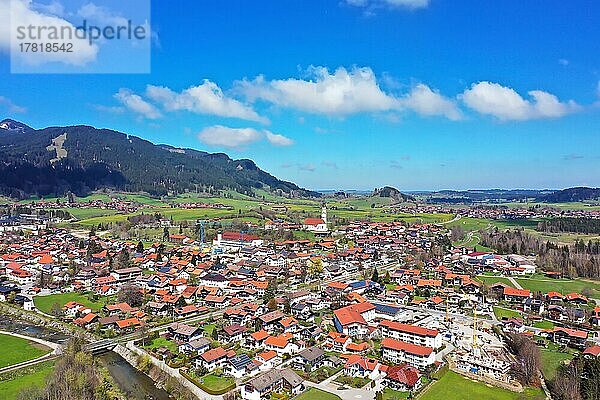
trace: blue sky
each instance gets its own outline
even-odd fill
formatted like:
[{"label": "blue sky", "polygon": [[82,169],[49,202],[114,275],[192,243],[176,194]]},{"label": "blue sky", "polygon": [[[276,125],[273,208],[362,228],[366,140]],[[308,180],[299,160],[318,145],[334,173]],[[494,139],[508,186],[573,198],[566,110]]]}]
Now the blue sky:
[{"label": "blue sky", "polygon": [[[492,2],[452,0],[188,1],[152,1],[152,62],[150,74],[110,74],[28,75],[10,74],[10,61],[4,37],[0,46],[0,114],[37,126],[85,124],[116,129],[160,143],[228,154],[235,158],[250,158],[269,173],[312,189],[370,189],[388,184],[406,190],[489,188],[561,188],[579,185],[600,186],[600,3],[593,1],[514,1]],[[55,8],[38,6],[59,3],[45,0],[27,5],[38,14]],[[56,18],[70,18],[55,11]]]}]

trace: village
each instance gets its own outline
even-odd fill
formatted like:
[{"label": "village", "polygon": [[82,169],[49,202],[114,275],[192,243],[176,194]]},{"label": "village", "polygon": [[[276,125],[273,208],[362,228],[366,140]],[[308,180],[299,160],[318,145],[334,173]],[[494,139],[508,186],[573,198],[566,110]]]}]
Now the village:
[{"label": "village", "polygon": [[[506,338],[516,334],[530,339],[543,349],[600,356],[600,309],[590,293],[529,290],[520,285],[528,279],[563,282],[566,277],[540,270],[533,255],[502,254],[451,245],[448,230],[443,224],[353,221],[335,228],[328,220],[325,205],[319,217],[309,216],[301,224],[287,225],[271,220],[251,232],[222,229],[212,241],[173,232],[163,241],[150,244],[108,238],[91,231],[87,237],[64,228],[29,221],[25,228],[0,230],[0,302],[60,321],[95,338],[100,343],[119,343],[199,390],[198,398],[239,398],[251,400],[282,398],[312,399],[326,393],[336,399],[410,398],[425,393],[446,371],[493,386],[518,393],[529,390],[514,374],[516,355],[509,351]],[[266,231],[298,229],[314,234],[314,239],[265,240]]]}]

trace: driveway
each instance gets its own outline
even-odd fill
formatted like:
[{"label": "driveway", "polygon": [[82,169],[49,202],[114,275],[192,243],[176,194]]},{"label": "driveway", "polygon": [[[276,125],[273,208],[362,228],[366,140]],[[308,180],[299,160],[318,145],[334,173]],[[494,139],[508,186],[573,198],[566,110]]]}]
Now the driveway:
[{"label": "driveway", "polygon": [[338,390],[339,385],[333,382],[325,383],[327,380],[319,384],[308,381],[304,381],[304,385],[308,387],[314,387],[320,389],[324,391],[329,392],[338,396],[343,400],[371,400],[375,399],[375,392],[367,390],[350,388],[342,390]]}]

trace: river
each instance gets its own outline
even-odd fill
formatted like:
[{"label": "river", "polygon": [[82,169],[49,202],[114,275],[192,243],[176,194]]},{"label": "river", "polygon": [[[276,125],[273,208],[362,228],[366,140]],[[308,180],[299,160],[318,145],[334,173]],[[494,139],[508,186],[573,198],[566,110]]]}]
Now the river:
[{"label": "river", "polygon": [[[125,395],[128,400],[145,400],[149,399],[158,400],[173,400],[167,392],[157,387],[152,379],[129,364],[123,357],[112,351],[96,356],[100,361],[108,370],[117,385]],[[45,327],[37,326],[24,322],[11,319],[3,315],[0,319],[0,330],[11,332],[42,339],[55,343],[64,344],[69,340],[69,336],[63,333],[54,331]]]}]

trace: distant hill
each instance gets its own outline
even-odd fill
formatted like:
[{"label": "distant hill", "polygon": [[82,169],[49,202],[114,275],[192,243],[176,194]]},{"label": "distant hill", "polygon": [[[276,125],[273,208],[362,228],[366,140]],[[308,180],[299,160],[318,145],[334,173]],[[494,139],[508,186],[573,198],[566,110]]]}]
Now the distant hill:
[{"label": "distant hill", "polygon": [[22,123],[9,119],[4,119],[0,124],[0,134],[23,133],[28,133],[33,131],[34,129]]},{"label": "distant hill", "polygon": [[537,198],[554,193],[556,190],[515,189],[481,189],[477,190],[465,190],[461,191],[451,190],[444,190],[433,192],[414,192],[413,194],[419,198],[424,200],[429,203],[438,204],[476,204],[481,203],[486,204],[512,202],[524,202],[531,201]]},{"label": "distant hill", "polygon": [[391,198],[395,202],[400,202],[415,201],[415,197],[405,194],[401,193],[398,189],[388,186],[381,188],[376,188],[373,192],[371,196],[374,197],[378,197]]},{"label": "distant hill", "polygon": [[580,187],[575,187],[557,191],[548,195],[540,196],[536,201],[552,203],[573,202],[577,202],[587,200],[600,200],[600,188]]},{"label": "distant hill", "polygon": [[181,149],[166,145],[156,145],[146,140],[109,129],[98,129],[88,126],[51,127],[35,130],[22,123],[11,120],[2,120],[0,124],[0,194],[18,198],[24,198],[31,195],[47,196],[53,194],[60,195],[70,191],[81,197],[91,191],[104,188],[112,188],[125,191],[144,191],[154,195],[176,194],[188,191],[214,192],[227,189],[251,195],[253,189],[265,189],[274,193],[296,197],[304,196],[319,197],[319,193],[300,188],[293,183],[281,180],[258,168],[252,160],[245,159],[235,160],[222,153],[213,154],[191,149]]}]

